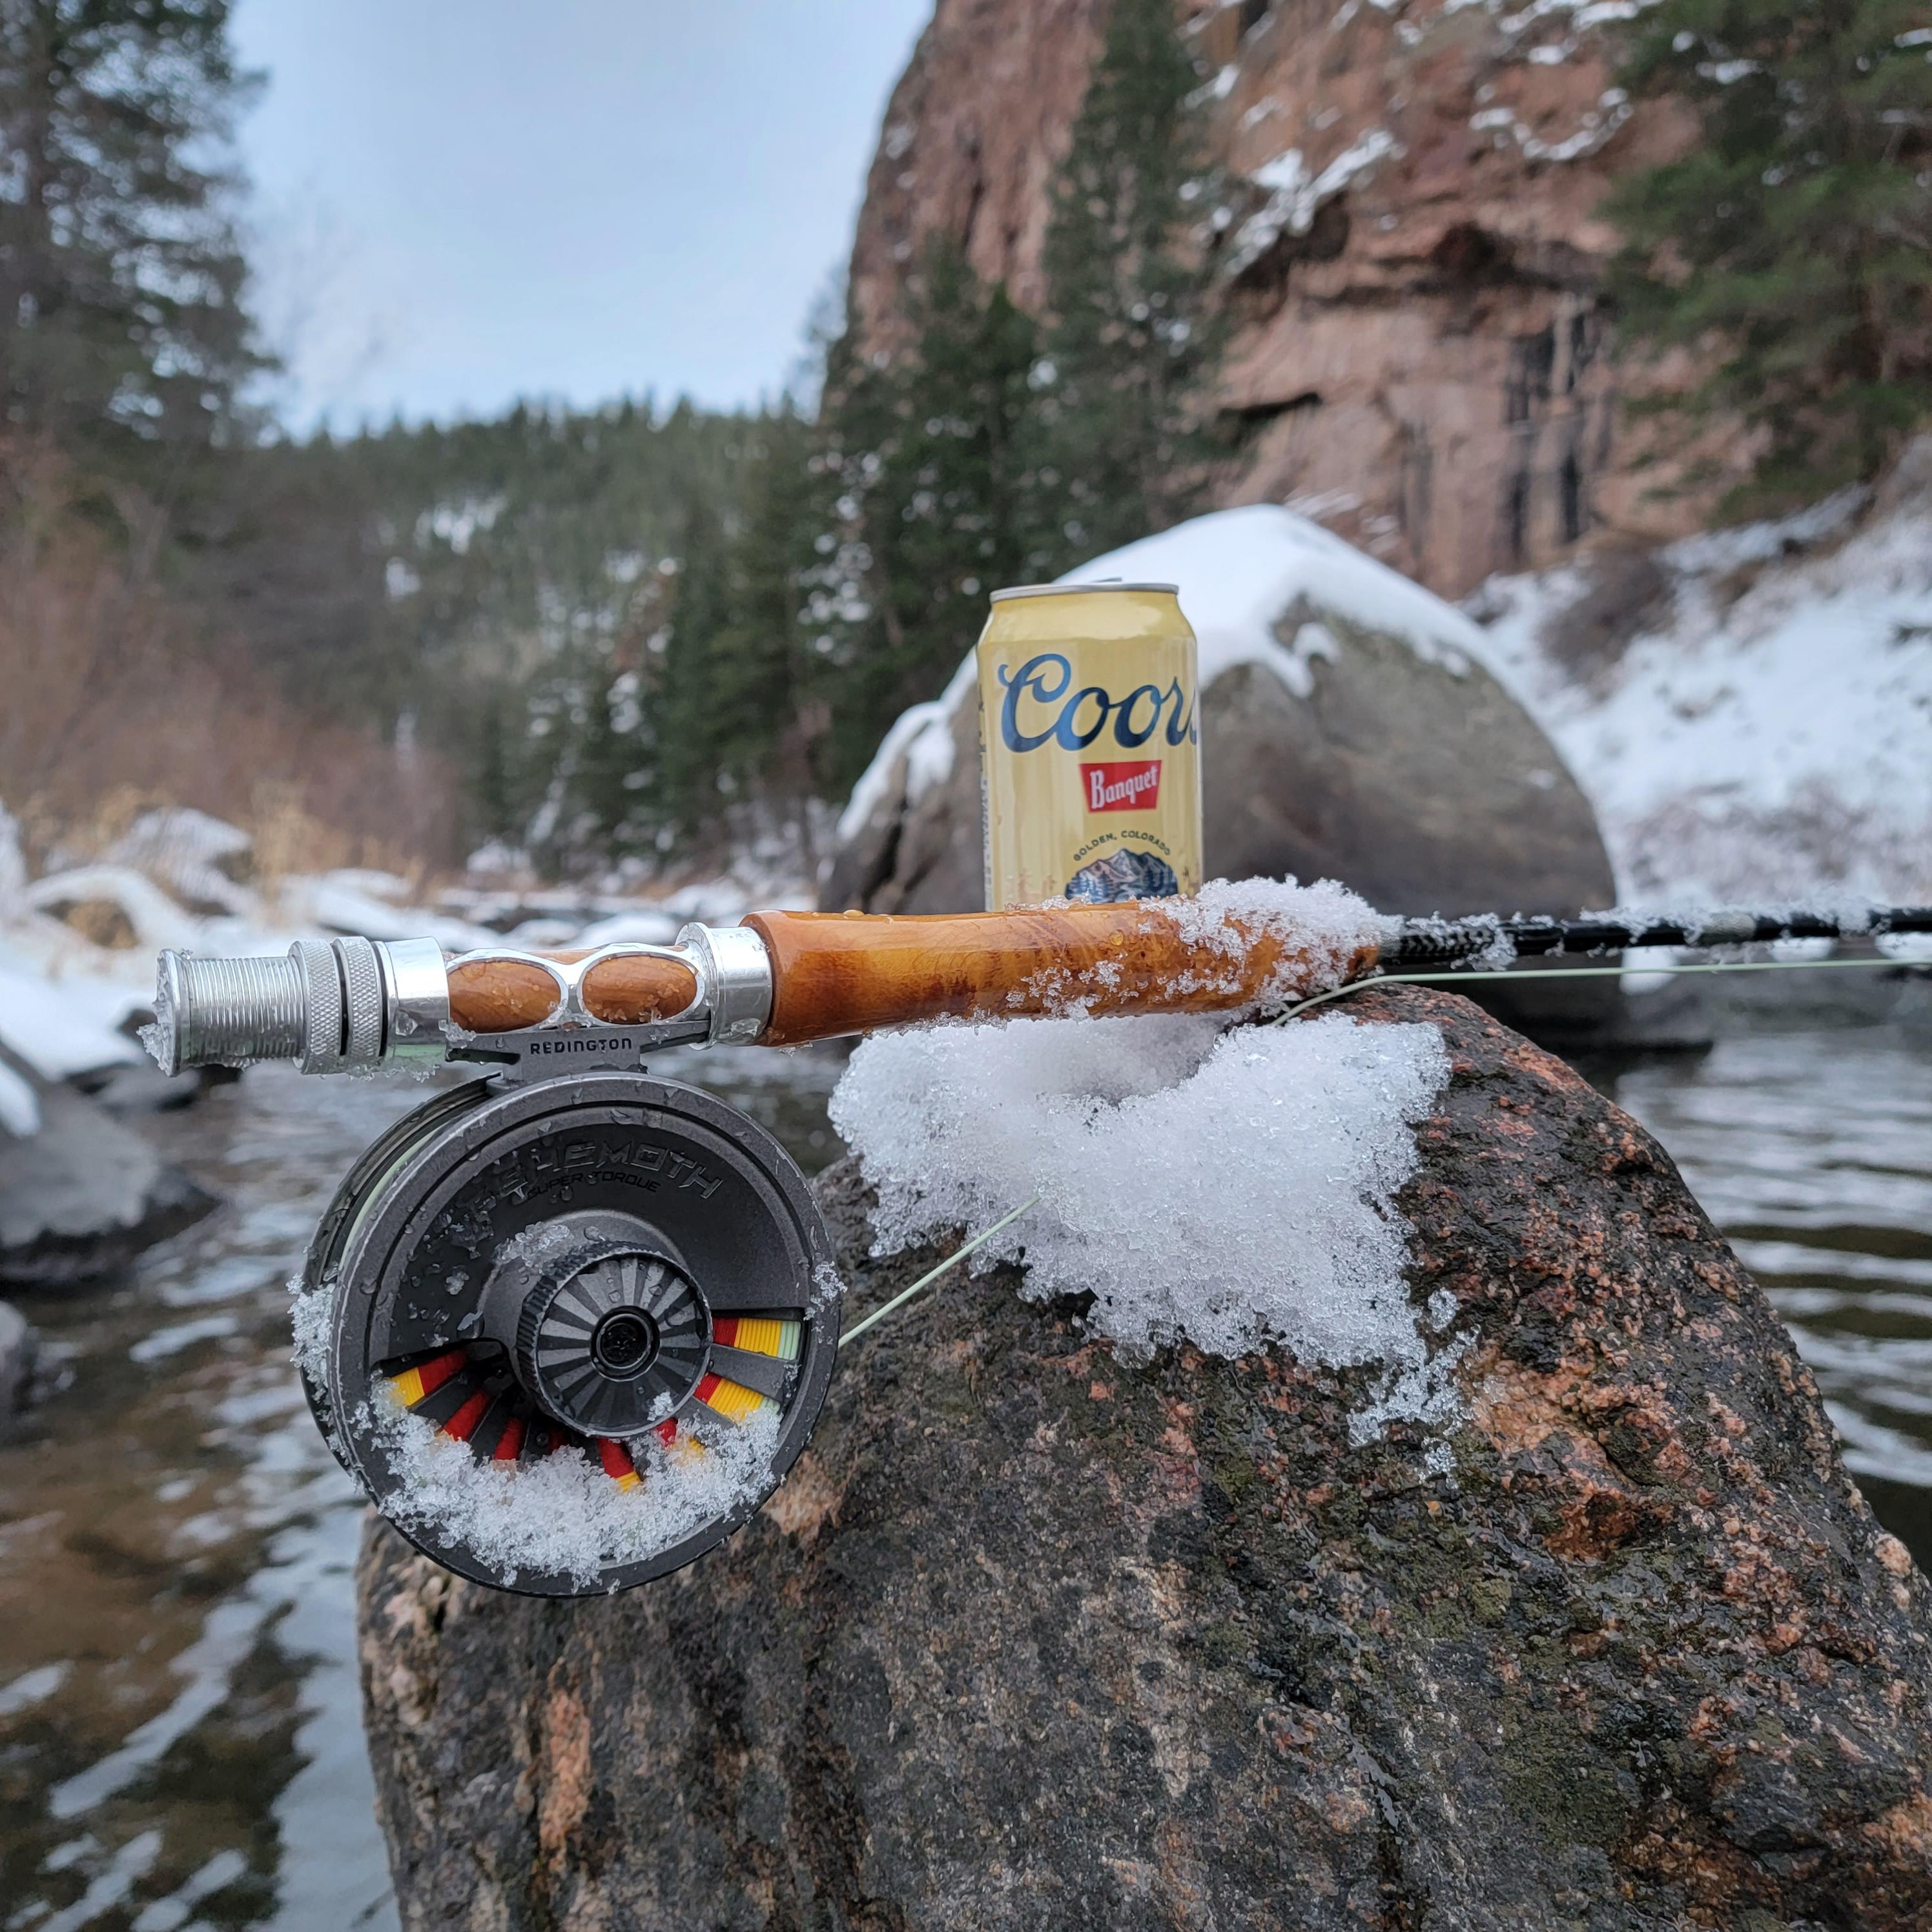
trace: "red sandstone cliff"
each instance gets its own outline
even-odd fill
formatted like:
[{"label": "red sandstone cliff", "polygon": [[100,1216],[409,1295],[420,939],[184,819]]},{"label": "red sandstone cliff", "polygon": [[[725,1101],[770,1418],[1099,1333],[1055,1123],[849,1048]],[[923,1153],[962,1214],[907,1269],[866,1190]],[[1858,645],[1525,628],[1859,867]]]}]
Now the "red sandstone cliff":
[{"label": "red sandstone cliff", "polygon": [[[1597,213],[1612,176],[1683,142],[1690,130],[1675,110],[1628,102],[1615,86],[1616,34],[1643,0],[1182,0],[1182,12],[1208,70],[1211,143],[1232,176],[1212,248],[1217,280],[1235,322],[1220,402],[1239,427],[1242,453],[1217,489],[1221,502],[1288,502],[1446,595],[1462,594],[1491,572],[1543,566],[1592,538],[1672,535],[1694,525],[1710,499],[1659,495],[1666,476],[1620,404],[1629,381],[1612,361],[1598,286],[1615,236]],[[1100,38],[1105,0],[941,0],[889,106],[855,241],[850,278],[856,316],[870,340],[889,334],[902,276],[929,234],[958,238],[978,272],[1034,307],[1050,189]]]}]

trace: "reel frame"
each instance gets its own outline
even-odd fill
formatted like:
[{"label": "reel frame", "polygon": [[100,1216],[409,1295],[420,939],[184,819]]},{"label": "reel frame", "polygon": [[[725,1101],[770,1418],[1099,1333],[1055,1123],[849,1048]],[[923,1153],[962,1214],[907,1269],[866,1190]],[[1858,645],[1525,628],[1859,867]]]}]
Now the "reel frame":
[{"label": "reel frame", "polygon": [[[533,1081],[497,1076],[438,1092],[370,1144],[338,1190],[310,1244],[296,1304],[298,1360],[311,1411],[337,1459],[405,1537],[431,1558],[475,1581],[526,1594],[572,1598],[635,1586],[683,1566],[723,1540],[763,1504],[809,1439],[836,1364],[842,1294],[829,1236],[802,1172],[767,1131],[704,1090],[634,1071],[635,1061]],[[777,1428],[766,1466],[694,1528],[634,1558],[602,1561],[590,1582],[583,1571],[508,1565],[411,1504],[398,1458],[392,1398],[468,1447],[478,1462],[509,1462],[508,1480],[554,1451],[579,1453],[644,1509],[670,1460],[653,1444],[700,1459],[708,1454],[692,1420],[712,1435],[757,1420]],[[620,1415],[626,1432],[595,1433],[590,1415]],[[558,1378],[573,1377],[586,1404],[573,1412]],[[648,1414],[637,1406],[640,1388],[660,1383]]]}]

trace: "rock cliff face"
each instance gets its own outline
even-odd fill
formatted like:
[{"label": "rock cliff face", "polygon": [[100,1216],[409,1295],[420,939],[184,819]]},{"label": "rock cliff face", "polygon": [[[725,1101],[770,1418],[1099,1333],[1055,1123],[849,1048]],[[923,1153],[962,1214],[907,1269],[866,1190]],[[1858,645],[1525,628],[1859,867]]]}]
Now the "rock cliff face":
[{"label": "rock cliff face", "polygon": [[[1455,1066],[1400,1205],[1414,1232],[1413,1293],[1448,1297],[1463,1410],[1440,1454],[1409,1431],[1354,1442],[1363,1382],[1270,1354],[1229,1364],[1176,1349],[1136,1366],[1082,1335],[1075,1305],[1026,1305],[1002,1279],[953,1282],[857,1344],[841,1365],[815,1442],[760,1519],[702,1564],[641,1592],[568,1606],[494,1595],[439,1573],[378,1527],[362,1562],[362,1638],[371,1751],[408,1928],[1121,1927],[1644,1929],[1813,1924],[1898,1932],[1932,1922],[1932,1592],[1846,1479],[1815,1388],[1767,1304],[1647,1136],[1562,1066],[1449,996],[1396,989],[1358,998],[1358,1016],[1441,1024]],[[864,1192],[848,1166],[820,1184],[862,1300],[883,1298],[932,1258],[867,1263]]]},{"label": "rock cliff face", "polygon": [[[1662,470],[1622,413],[1598,290],[1615,236],[1598,213],[1612,175],[1683,144],[1691,130],[1677,110],[1630,104],[1615,86],[1616,35],[1637,0],[1184,0],[1180,10],[1207,69],[1211,148],[1232,183],[1222,207],[1208,214],[1214,272],[1235,325],[1220,398],[1242,452],[1220,487],[1222,502],[1288,501],[1445,595],[1461,596],[1490,573],[1540,567],[1596,533],[1656,538],[1694,528],[1710,495],[1658,500]],[[902,279],[928,236],[959,240],[979,272],[1036,308],[1051,187],[1101,34],[1105,0],[941,0],[890,104],[851,257],[854,313],[869,340],[890,339]],[[1720,490],[1736,439],[1720,437],[1699,454],[1718,461]]]}]

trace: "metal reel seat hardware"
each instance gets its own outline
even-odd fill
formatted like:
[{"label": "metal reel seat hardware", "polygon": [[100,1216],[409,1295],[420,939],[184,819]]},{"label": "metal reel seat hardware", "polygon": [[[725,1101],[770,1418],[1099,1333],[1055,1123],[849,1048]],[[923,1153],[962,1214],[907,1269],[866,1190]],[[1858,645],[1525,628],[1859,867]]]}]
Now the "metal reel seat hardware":
[{"label": "metal reel seat hardware", "polygon": [[[168,950],[159,959],[153,1051],[164,1072],[207,1064],[244,1064],[265,1059],[293,1059],[308,1074],[367,1071],[386,1064],[439,1064],[453,1058],[494,1064],[507,1079],[548,1076],[560,1035],[568,1035],[573,1065],[641,1066],[644,1054],[665,1045],[749,1044],[764,1031],[772,1008],[772,968],[764,944],[752,930],[689,923],[670,946],[639,941],[610,941],[571,962],[511,946],[486,947],[447,960],[436,940],[297,940],[284,958],[206,958]],[[513,1030],[468,1036],[452,1023],[452,974],[492,965],[534,969],[555,988],[555,998],[541,1020]],[[694,994],[677,1013],[630,1024],[598,1019],[585,1004],[585,985],[601,966],[638,957],[672,962],[692,977]]]},{"label": "metal reel seat hardware", "polygon": [[[770,1016],[772,987],[769,958],[755,934],[742,928],[711,928],[694,922],[681,928],[673,946],[628,941],[608,942],[570,962],[514,947],[484,947],[448,959],[445,974],[473,966],[508,964],[536,968],[548,977],[556,988],[556,1001],[544,1018],[517,1032],[488,1036],[490,1048],[508,1048],[532,1035],[565,1030],[604,1036],[646,1036],[649,1046],[676,1042],[702,1046],[755,1040]],[[585,1004],[583,990],[588,979],[602,964],[626,958],[661,958],[689,970],[696,983],[694,997],[680,1011],[644,1024],[600,1020]]]},{"label": "metal reel seat hardware", "polygon": [[[596,949],[571,962],[515,948],[483,948],[457,956],[448,961],[447,970],[496,964],[512,964],[539,969],[551,980],[557,988],[557,1002],[549,1014],[526,1031],[551,1030],[565,1028],[619,1030],[614,1023],[602,1021],[589,1012],[584,1004],[583,989],[586,976],[602,964],[620,958],[644,957],[661,958],[688,967],[692,963],[688,955],[677,947],[637,942],[613,942]],[[672,1027],[706,1015],[707,1003],[703,976],[696,975],[693,998],[682,1010],[653,1024]]]},{"label": "metal reel seat hardware", "polygon": [[[841,1307],[830,1240],[803,1176],[769,1133],[706,1093],[634,1073],[598,1071],[518,1086],[479,1082],[434,1096],[372,1147],[339,1191],[317,1231],[302,1284],[298,1330],[317,1337],[302,1354],[312,1405],[340,1460],[408,1538],[434,1558],[478,1581],[538,1594],[575,1597],[631,1586],[682,1566],[722,1540],[760,1505],[802,1449],[822,1403],[836,1358]],[[652,1485],[740,1427],[773,1432],[770,1460],[698,1522],[643,1557],[601,1562],[593,1578],[517,1564],[416,1504],[394,1432],[400,1408],[515,1485],[552,1454],[574,1455],[643,1513],[653,1508]]]}]

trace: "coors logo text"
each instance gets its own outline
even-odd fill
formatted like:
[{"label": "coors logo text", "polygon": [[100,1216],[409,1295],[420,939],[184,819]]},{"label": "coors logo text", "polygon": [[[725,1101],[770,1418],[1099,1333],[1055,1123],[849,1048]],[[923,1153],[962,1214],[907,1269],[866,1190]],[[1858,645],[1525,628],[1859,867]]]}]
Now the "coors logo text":
[{"label": "coors logo text", "polygon": [[1070,659],[1059,652],[1035,654],[1013,672],[1001,664],[995,673],[1005,694],[1000,709],[1000,730],[1004,745],[1016,753],[1030,752],[1052,741],[1067,750],[1082,750],[1094,744],[1111,726],[1111,742],[1124,748],[1138,748],[1161,734],[1169,746],[1194,742],[1196,731],[1192,699],[1176,679],[1163,688],[1151,683],[1139,686],[1118,698],[1096,684],[1070,691],[1073,675]]}]

